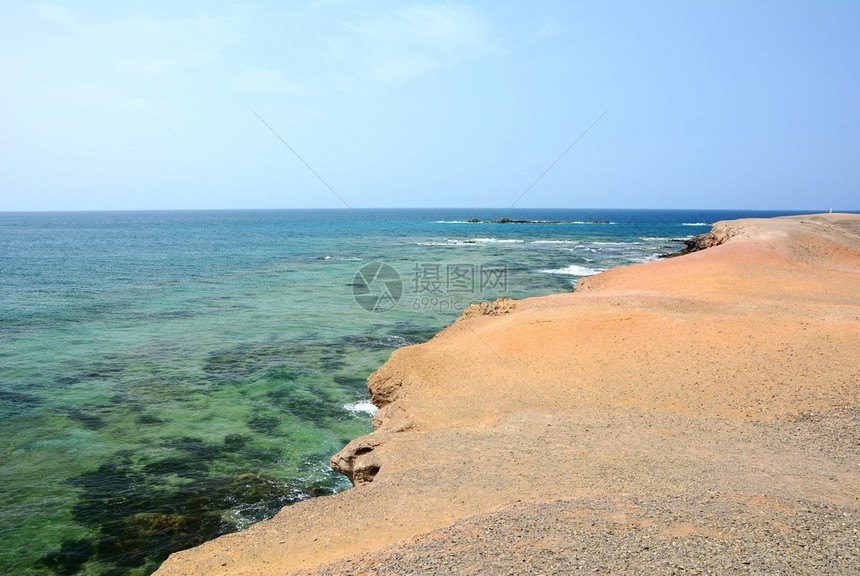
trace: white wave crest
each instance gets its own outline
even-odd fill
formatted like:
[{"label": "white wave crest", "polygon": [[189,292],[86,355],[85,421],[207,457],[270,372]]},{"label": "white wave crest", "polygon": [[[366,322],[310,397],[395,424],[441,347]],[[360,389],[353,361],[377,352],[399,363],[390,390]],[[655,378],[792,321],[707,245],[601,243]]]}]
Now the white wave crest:
[{"label": "white wave crest", "polygon": [[345,404],[343,409],[345,409],[354,415],[364,414],[372,416],[379,410],[370,400],[362,400],[351,403]]},{"label": "white wave crest", "polygon": [[540,270],[540,272],[552,274],[579,276],[588,276],[597,274],[603,271],[602,269],[590,268],[574,264],[561,269],[545,270]]},{"label": "white wave crest", "polygon": [[524,240],[518,239],[508,239],[486,238],[474,238],[476,239],[464,241],[467,243],[473,242],[476,243],[524,243]]},{"label": "white wave crest", "polygon": [[413,244],[421,246],[465,246],[487,244],[520,244],[525,242],[524,240],[516,239],[481,238],[474,238],[465,240],[455,239],[448,239],[444,241],[437,241],[417,242]]}]

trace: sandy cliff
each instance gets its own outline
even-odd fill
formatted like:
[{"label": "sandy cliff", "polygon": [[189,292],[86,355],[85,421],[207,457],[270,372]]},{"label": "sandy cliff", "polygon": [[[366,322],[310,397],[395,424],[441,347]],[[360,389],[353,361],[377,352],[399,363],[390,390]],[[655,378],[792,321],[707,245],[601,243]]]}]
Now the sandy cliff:
[{"label": "sandy cliff", "polygon": [[605,273],[582,281],[575,293],[527,300],[467,314],[426,344],[399,349],[368,381],[374,401],[380,406],[373,434],[351,442],[332,462],[356,482],[356,488],[335,496],[303,502],[250,529],[171,556],[157,574],[311,574],[656,573],[856,573],[860,560],[860,435],[857,428],[860,385],[860,215],[826,215],[717,223],[704,251]]}]

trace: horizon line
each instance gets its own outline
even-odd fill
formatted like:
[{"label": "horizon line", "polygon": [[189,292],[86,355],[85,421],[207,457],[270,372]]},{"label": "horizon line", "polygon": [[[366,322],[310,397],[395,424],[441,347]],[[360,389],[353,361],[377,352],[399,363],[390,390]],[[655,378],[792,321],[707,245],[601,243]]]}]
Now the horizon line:
[{"label": "horizon line", "polygon": [[[326,211],[335,212],[397,210],[475,210],[499,210],[499,207],[367,207],[351,209],[340,207],[327,207],[323,208],[315,207],[284,207],[272,208],[267,208],[107,208],[55,209],[28,209],[10,210],[0,209],[0,214],[14,214],[111,213],[156,212],[229,212],[298,211]],[[831,212],[836,213],[859,213],[860,209],[804,208],[670,208],[661,207],[647,208],[556,207],[513,208],[514,211],[544,210],[554,210],[635,211],[716,211],[739,212],[793,212],[814,214]]]}]

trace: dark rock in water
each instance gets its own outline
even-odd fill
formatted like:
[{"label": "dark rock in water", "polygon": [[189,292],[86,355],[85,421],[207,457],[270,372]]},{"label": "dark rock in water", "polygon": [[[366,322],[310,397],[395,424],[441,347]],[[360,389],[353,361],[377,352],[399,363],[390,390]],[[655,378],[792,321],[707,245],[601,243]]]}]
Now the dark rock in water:
[{"label": "dark rock in water", "polygon": [[308,498],[306,493],[300,490],[289,490],[273,478],[263,475],[248,473],[238,476],[222,493],[217,495],[227,504],[231,505],[235,502],[256,507],[268,507],[272,501],[284,501],[284,505]]},{"label": "dark rock in water", "polygon": [[688,239],[679,239],[677,240],[683,242],[684,246],[678,254],[673,254],[661,255],[661,258],[665,258],[697,252],[703,250],[723,244],[736,234],[737,230],[731,227],[723,227],[719,229],[713,229],[709,232],[698,235]]},{"label": "dark rock in water", "polygon": [[[257,474],[244,474],[233,477],[207,477],[206,464],[198,461],[204,475],[189,483],[177,484],[168,482],[151,467],[140,467],[129,458],[119,456],[116,461],[70,480],[71,484],[80,489],[79,501],[72,511],[76,522],[93,530],[92,538],[65,540],[60,547],[43,556],[38,564],[53,574],[80,574],[88,563],[95,562],[106,566],[105,574],[151,573],[171,553],[197,545],[248,524],[270,518],[283,507],[315,496],[329,494],[333,491],[320,486],[306,488],[286,485],[273,478]],[[163,471],[172,475],[176,470]]]},{"label": "dark rock in water", "polygon": [[[333,400],[320,389],[316,387],[303,385],[297,386],[290,385],[271,390],[265,394],[271,401],[273,406],[280,412],[286,412],[300,419],[318,424],[323,421],[340,419],[344,415],[342,406]],[[277,422],[281,421],[272,414],[268,414],[268,419],[258,413],[248,424],[251,429],[276,437],[281,434]]]},{"label": "dark rock in water", "polygon": [[7,402],[11,404],[37,405],[43,402],[40,398],[32,394],[5,390],[0,390],[0,402]]},{"label": "dark rock in water", "polygon": [[662,254],[658,256],[661,259],[667,259],[703,250],[713,245],[709,243],[710,241],[710,234],[706,233],[687,239],[682,239],[676,240],[684,244],[679,252]]},{"label": "dark rock in water", "polygon": [[680,253],[682,255],[703,250],[709,247],[710,233],[704,233],[683,241],[684,245]]},{"label": "dark rock in water", "polygon": [[492,223],[505,224],[562,224],[573,223],[566,221],[540,221],[521,219],[513,219],[504,217],[497,220],[491,221]]},{"label": "dark rock in water", "polygon": [[[572,221],[550,220],[540,220],[514,219],[506,217],[503,217],[498,219],[485,221],[474,218],[466,221],[470,223],[481,223],[504,224],[544,224],[548,225],[571,224],[575,224],[578,222]],[[613,222],[606,220],[593,220],[595,221],[579,222],[585,224],[610,224]]]},{"label": "dark rock in water", "polygon": [[261,434],[274,435],[279,435],[280,433],[278,429],[281,424],[281,419],[275,416],[263,415],[258,414],[249,419],[247,423],[249,428]]},{"label": "dark rock in water", "polygon": [[105,421],[97,415],[78,409],[70,409],[72,408],[66,410],[66,414],[70,419],[79,422],[85,429],[92,430],[99,430],[105,427]]},{"label": "dark rock in water", "polygon": [[[348,336],[342,339],[344,342],[352,346],[356,346],[363,349],[394,349],[414,344],[415,342],[398,335],[389,335],[380,337],[374,336],[360,335],[362,336]],[[464,242],[469,244],[469,241]]]},{"label": "dark rock in water", "polygon": [[42,399],[32,394],[0,389],[0,421],[8,416],[15,415],[28,411],[38,406],[44,402]]},{"label": "dark rock in water", "polygon": [[95,541],[84,539],[77,540],[69,540],[63,541],[60,549],[49,553],[40,559],[39,565],[44,567],[50,570],[52,574],[63,575],[70,575],[77,574],[86,562],[94,555],[95,547]]},{"label": "dark rock in water", "polygon": [[710,232],[698,235],[684,241],[684,247],[681,251],[681,255],[699,251],[719,245],[725,242],[732,235],[731,233],[717,234],[712,231]]},{"label": "dark rock in water", "polygon": [[348,388],[354,388],[360,390],[366,389],[366,378],[352,375],[336,375],[332,377],[335,383]]},{"label": "dark rock in water", "polygon": [[141,414],[136,420],[136,424],[147,425],[164,423],[166,421],[157,416],[150,414]]},{"label": "dark rock in water", "polygon": [[224,438],[224,445],[243,446],[247,444],[251,437],[241,434],[236,433],[227,434]]},{"label": "dark rock in water", "polygon": [[328,488],[320,487],[314,487],[306,491],[310,497],[318,497],[329,496],[335,493],[332,489]]}]

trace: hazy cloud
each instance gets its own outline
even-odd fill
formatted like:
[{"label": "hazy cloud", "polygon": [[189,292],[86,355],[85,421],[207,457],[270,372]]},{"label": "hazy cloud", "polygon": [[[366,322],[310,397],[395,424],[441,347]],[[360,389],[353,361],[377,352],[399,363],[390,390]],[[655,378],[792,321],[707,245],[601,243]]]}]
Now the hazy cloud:
[{"label": "hazy cloud", "polygon": [[234,86],[241,92],[258,95],[286,94],[303,95],[310,95],[318,92],[312,85],[287,78],[284,73],[279,70],[264,68],[257,68],[241,71],[234,80]]},{"label": "hazy cloud", "polygon": [[490,22],[470,6],[458,4],[442,4],[438,5],[416,5],[385,14],[357,18],[352,21],[340,22],[346,35],[332,42],[332,48],[338,56],[347,59],[357,59],[361,69],[370,79],[387,80],[418,76],[451,66],[460,61],[482,55],[492,49],[493,45]]},{"label": "hazy cloud", "polygon": [[45,19],[54,22],[67,25],[73,25],[77,24],[77,19],[71,11],[67,8],[58,4],[52,3],[40,3],[37,7],[37,11],[40,16]]},{"label": "hazy cloud", "polygon": [[541,40],[554,37],[558,35],[560,31],[560,27],[556,18],[546,18],[538,31],[535,35],[535,39]]},{"label": "hazy cloud", "polygon": [[60,93],[66,96],[72,105],[89,107],[101,110],[111,109],[136,110],[155,109],[158,105],[151,100],[137,96],[114,86],[92,83],[70,85]]},{"label": "hazy cloud", "polygon": [[93,35],[101,38],[108,44],[114,47],[113,56],[118,68],[135,73],[160,74],[190,68],[209,66],[216,62],[235,44],[240,33],[236,24],[228,15],[212,16],[208,14],[170,21],[148,18],[131,18],[108,23],[93,31]]}]

